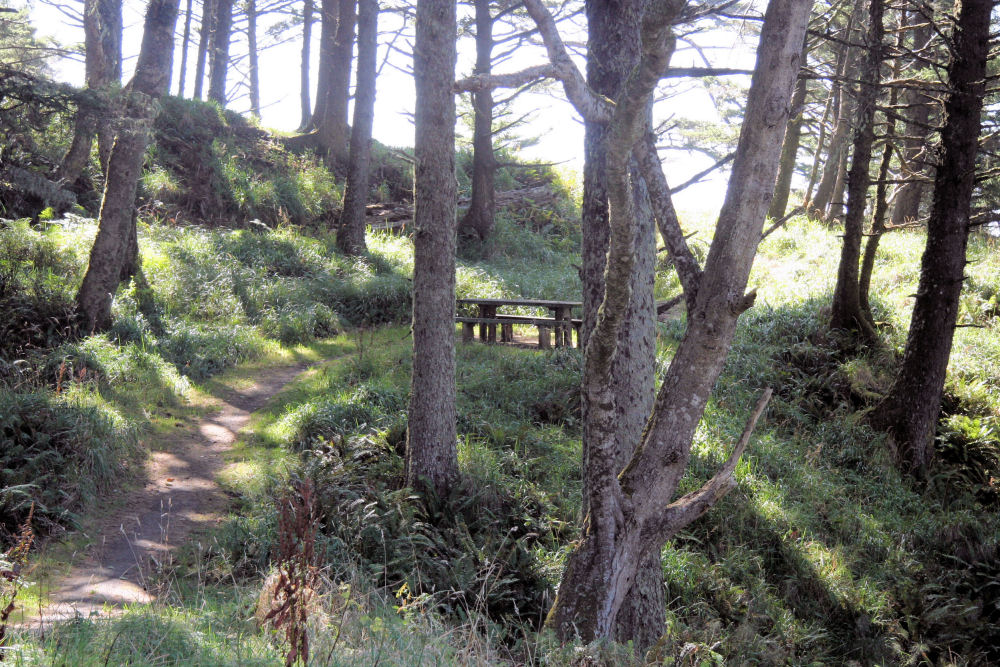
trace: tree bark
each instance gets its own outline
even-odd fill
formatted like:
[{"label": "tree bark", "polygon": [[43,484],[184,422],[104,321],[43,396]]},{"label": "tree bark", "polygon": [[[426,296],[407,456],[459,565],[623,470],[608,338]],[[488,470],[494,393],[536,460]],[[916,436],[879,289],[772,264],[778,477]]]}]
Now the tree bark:
[{"label": "tree bark", "polygon": [[227,84],[233,8],[233,0],[216,0],[214,27],[212,32],[208,99],[216,102],[223,107],[227,104]]},{"label": "tree bark", "polygon": [[111,324],[111,302],[130,254],[129,248],[132,244],[133,215],[137,185],[140,176],[146,147],[157,106],[156,101],[168,91],[171,69],[174,31],[177,17],[179,0],[151,0],[147,9],[142,44],[134,77],[124,91],[125,114],[110,157],[97,234],[91,252],[87,270],[77,297],[77,307],[84,330],[88,332],[106,330]]},{"label": "tree bark", "polygon": [[[935,100],[922,91],[913,88],[905,93],[906,107],[902,112],[908,121],[904,124],[904,135],[900,157],[901,177],[913,180],[899,185],[895,194],[891,220],[892,225],[901,225],[913,222],[920,218],[920,206],[927,188],[924,180],[931,171],[932,155],[927,149],[932,132],[930,128],[931,110]],[[913,27],[913,51],[920,51],[931,39],[933,34],[931,25],[922,12],[910,12],[908,25]],[[910,68],[920,68],[922,64],[914,60],[907,63]]]},{"label": "tree bark", "polygon": [[962,286],[972,198],[976,177],[976,164],[985,86],[992,2],[988,0],[961,0],[954,5],[958,20],[953,38],[952,59],[948,69],[949,94],[945,106],[945,123],[942,131],[940,164],[936,175],[925,250],[922,258],[919,284],[906,346],[900,370],[889,392],[872,413],[871,422],[875,427],[889,432],[900,467],[917,478],[924,477],[933,458],[933,441],[953,338]]},{"label": "tree bark", "polygon": [[339,7],[336,37],[331,56],[327,95],[324,113],[315,119],[319,146],[331,165],[342,165],[347,162],[348,156],[349,126],[348,121],[348,106],[350,94],[350,76],[354,44],[357,0],[340,0]]},{"label": "tree bark", "polygon": [[259,62],[257,42],[257,13],[256,0],[246,0],[245,8],[248,24],[247,32],[249,57],[248,62],[250,113],[257,118],[260,119],[260,94],[259,71]]},{"label": "tree bark", "polygon": [[[459,232],[469,235],[473,234],[481,241],[486,240],[492,231],[495,219],[495,196],[494,181],[496,162],[493,150],[493,135],[492,126],[494,101],[491,88],[471,93],[474,113],[472,193],[469,207],[459,224]],[[475,0],[476,52],[475,74],[489,76],[491,72],[493,46],[493,18],[490,12],[490,0]]]},{"label": "tree bark", "polygon": [[186,73],[188,65],[188,54],[190,42],[193,0],[187,0],[186,4],[184,28],[183,28],[181,52],[181,61],[179,69],[178,97],[183,98],[184,96],[186,80]]},{"label": "tree bark", "polygon": [[[652,291],[655,256],[654,228],[648,191],[633,164],[635,231],[633,241],[635,269],[630,282],[632,296],[618,340],[618,352],[610,377],[610,390],[615,400],[616,418],[623,434],[613,455],[617,469],[623,468],[639,439],[646,418],[651,410],[654,393],[655,343],[655,308]],[[597,320],[597,313],[605,291],[605,275],[610,235],[608,203],[606,140],[609,126],[603,122],[585,121],[585,153],[582,219],[583,236],[581,277],[584,295],[582,342],[586,346]],[[587,82],[594,91],[614,99],[620,95],[626,80],[640,60],[640,25],[644,2],[640,0],[590,0],[586,5],[588,24]],[[623,607],[621,622],[616,625],[612,637],[623,643],[631,640],[640,652],[652,645],[663,632],[665,605],[662,569],[659,553],[651,553],[646,558]],[[583,469],[587,469],[595,448],[595,425],[588,395],[583,392]],[[589,491],[584,491],[584,514],[589,511]]]},{"label": "tree bark", "polygon": [[199,43],[195,70],[194,99],[202,100],[206,65],[211,44],[212,36],[214,29],[216,0],[202,0],[202,13],[199,31]]},{"label": "tree bark", "polygon": [[655,21],[647,13],[668,8],[670,3],[655,3],[647,12],[643,32],[643,65],[632,74],[625,94],[618,98],[608,140],[608,183],[611,232],[603,303],[585,352],[584,387],[595,424],[595,440],[586,470],[590,509],[581,541],[570,555],[557,598],[546,622],[561,639],[610,637],[641,562],[681,528],[698,517],[735,485],[732,475],[754,419],[720,473],[698,491],[670,502],[687,465],[693,435],[725,359],[738,317],[753,301],[743,294],[775,183],[782,138],[787,122],[789,101],[798,68],[811,2],[799,0],[772,0],[766,12],[732,177],[686,334],[661,386],[640,443],[623,472],[613,466],[616,432],[614,401],[608,385],[620,327],[628,307],[634,236],[631,226],[633,198],[629,191],[628,156],[643,126],[639,119],[663,67],[653,56],[664,49],[656,47]]},{"label": "tree bark", "polygon": [[358,54],[354,110],[347,181],[342,215],[336,241],[339,249],[350,255],[358,255],[367,251],[365,239],[365,208],[369,191],[369,171],[376,90],[377,31],[378,0],[358,0]]},{"label": "tree bark", "polygon": [[[784,217],[791,190],[791,184],[797,163],[796,159],[801,139],[801,132],[804,119],[806,98],[808,91],[808,79],[800,76],[796,83],[791,102],[792,116],[786,129],[782,145],[782,151],[778,174],[775,187],[775,192],[767,216],[772,219],[777,220]],[[808,52],[804,46],[801,60],[804,66]]]},{"label": "tree bark", "polygon": [[315,130],[320,119],[326,116],[330,90],[330,82],[333,69],[333,56],[335,47],[338,22],[338,14],[339,0],[321,0],[321,23],[320,50],[317,80],[317,87],[315,105],[308,130]]},{"label": "tree bark", "polygon": [[863,229],[870,179],[870,165],[875,133],[875,116],[883,48],[884,26],[884,0],[870,0],[868,29],[865,55],[858,98],[852,163],[848,178],[848,200],[842,248],[832,305],[830,328],[857,331],[862,339],[871,341],[878,339],[874,326],[861,306],[860,296],[859,271]]},{"label": "tree bark", "polygon": [[313,0],[304,0],[303,13],[303,31],[302,52],[300,74],[300,84],[301,120],[298,130],[302,132],[306,131],[312,118],[310,92],[310,66],[313,12],[314,6]]},{"label": "tree bark", "polygon": [[414,66],[416,93],[415,118],[415,210],[413,297],[413,363],[406,450],[406,478],[409,485],[444,496],[458,477],[456,440],[454,330],[456,227],[456,188],[454,172],[455,101],[452,91],[456,58],[456,8],[454,3],[434,0],[417,0]]},{"label": "tree bark", "polygon": [[[120,84],[121,74],[122,7],[121,0],[86,0],[84,7],[85,53],[86,87],[92,91],[104,93],[104,101],[110,105],[110,95],[114,87]],[[82,108],[77,111],[73,140],[60,166],[57,177],[69,184],[75,183],[80,176],[90,157],[95,131],[98,137],[98,151],[101,168],[105,171],[113,139],[111,124],[114,113],[110,108],[99,110]]]}]

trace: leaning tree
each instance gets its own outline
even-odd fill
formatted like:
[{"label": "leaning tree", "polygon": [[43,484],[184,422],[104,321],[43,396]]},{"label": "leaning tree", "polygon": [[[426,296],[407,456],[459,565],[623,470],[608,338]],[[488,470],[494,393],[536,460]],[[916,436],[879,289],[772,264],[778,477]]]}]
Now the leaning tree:
[{"label": "leaning tree", "polygon": [[135,265],[137,252],[134,211],[136,193],[146,148],[158,107],[157,102],[167,91],[170,79],[173,47],[173,35],[177,17],[179,0],[150,0],[147,10],[141,48],[134,76],[122,93],[123,116],[119,121],[119,129],[108,161],[106,181],[99,218],[98,232],[91,251],[87,270],[76,299],[83,326],[86,331],[104,330],[111,326],[111,299],[125,273]]}]

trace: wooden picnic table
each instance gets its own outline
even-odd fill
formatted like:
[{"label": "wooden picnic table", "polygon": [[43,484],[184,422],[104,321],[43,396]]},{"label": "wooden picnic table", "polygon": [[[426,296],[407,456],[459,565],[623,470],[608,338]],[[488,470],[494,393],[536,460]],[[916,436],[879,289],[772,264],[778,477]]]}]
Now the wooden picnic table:
[{"label": "wooden picnic table", "polygon": [[[475,305],[478,309],[478,318],[457,318],[464,326],[465,340],[471,340],[475,324],[479,325],[480,340],[484,342],[495,343],[497,323],[501,325],[501,342],[513,342],[513,324],[527,324],[537,326],[539,330],[539,347],[548,347],[548,333],[550,328],[555,332],[555,347],[572,347],[572,331],[579,321],[572,318],[573,308],[582,308],[583,302],[517,298],[470,298],[456,300],[459,305]],[[551,311],[552,317],[548,318],[499,314],[497,309],[505,306],[545,308]]]}]

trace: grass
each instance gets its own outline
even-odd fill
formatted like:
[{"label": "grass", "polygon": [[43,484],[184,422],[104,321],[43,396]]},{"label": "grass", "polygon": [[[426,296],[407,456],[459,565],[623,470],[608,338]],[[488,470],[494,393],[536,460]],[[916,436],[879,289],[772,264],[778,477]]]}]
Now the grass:
[{"label": "grass", "polygon": [[[355,263],[336,256],[323,238],[304,238],[290,229],[254,233],[153,227],[144,231],[149,287],[158,310],[148,310],[138,289],[116,304],[123,333],[81,341],[66,358],[105,377],[133,378],[196,410],[195,395],[234,385],[283,355],[308,354],[323,361],[254,416],[220,480],[236,498],[233,513],[216,534],[159,574],[170,593],[158,603],[110,621],[84,620],[42,641],[22,637],[13,664],[133,659],[132,664],[282,664],[279,640],[249,621],[273,561],[279,499],[291,486],[308,481],[316,491],[320,584],[311,623],[313,664],[630,664],[627,650],[608,645],[559,647],[537,631],[576,533],[579,508],[579,352],[572,350],[539,351],[470,344],[457,346],[459,458],[464,482],[452,498],[420,500],[401,484],[411,345],[405,326],[383,323],[376,314],[403,304],[412,251],[406,239],[370,236],[371,256]],[[995,240],[975,236],[960,320],[975,326],[957,329],[939,438],[940,464],[924,488],[897,475],[883,437],[866,427],[863,416],[889,385],[906,332],[923,240],[917,232],[894,232],[882,240],[872,299],[885,344],[859,350],[826,329],[839,241],[835,231],[796,218],[764,242],[750,282],[758,291],[757,305],[742,318],[732,351],[696,438],[683,490],[692,490],[712,475],[738,437],[759,390],[770,385],[776,394],[737,473],[738,489],[663,549],[668,631],[650,657],[658,664],[791,664],[974,665],[995,663],[1000,642],[997,494],[1000,404],[1000,340],[995,303],[1000,262]],[[501,220],[493,251],[459,260],[458,294],[571,298],[579,289],[568,242]],[[302,312],[305,332],[320,319],[307,306],[323,302],[344,321],[342,334],[302,349],[279,346],[281,313]],[[257,360],[232,359],[192,332],[243,331],[262,345]],[[658,326],[659,361],[667,364],[683,333],[682,321]],[[192,371],[202,349],[234,370],[201,380]],[[664,270],[656,279],[660,296],[676,290],[676,280]],[[694,244],[708,244],[710,225],[696,220]],[[65,237],[55,247],[63,254],[77,241]],[[140,405],[119,399],[129,415]]]}]

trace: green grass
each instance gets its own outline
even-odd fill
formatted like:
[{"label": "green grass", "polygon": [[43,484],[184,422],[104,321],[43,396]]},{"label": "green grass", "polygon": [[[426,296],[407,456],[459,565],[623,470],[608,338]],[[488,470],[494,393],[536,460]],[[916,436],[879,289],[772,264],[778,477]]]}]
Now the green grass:
[{"label": "green grass", "polygon": [[[411,342],[404,325],[381,326],[380,312],[406,313],[406,279],[413,267],[409,240],[385,236],[370,237],[371,256],[355,261],[338,257],[324,238],[305,238],[289,229],[258,233],[151,227],[143,234],[150,292],[122,295],[115,335],[76,342],[62,357],[100,378],[132,378],[160,401],[194,402],[218,382],[237,383],[280,355],[330,359],[300,378],[253,418],[247,436],[236,445],[220,481],[236,496],[233,513],[214,535],[159,574],[171,593],[160,603],[111,621],[83,621],[41,641],[22,637],[13,664],[100,664],[129,655],[136,664],[283,664],[281,641],[250,621],[264,578],[272,571],[281,497],[306,480],[315,490],[321,576],[312,629],[314,664],[568,664],[587,655],[610,664],[630,664],[627,652],[617,646],[561,647],[537,632],[577,530],[579,507],[579,351],[457,345],[459,460],[464,481],[453,498],[420,500],[402,485]],[[727,364],[694,442],[692,462],[681,491],[697,488],[725,460],[763,386],[776,393],[737,472],[738,489],[664,548],[668,633],[653,652],[659,664],[993,664],[1000,641],[999,499],[994,486],[1000,475],[1000,318],[995,308],[1000,252],[992,239],[973,237],[960,321],[977,326],[957,329],[939,438],[940,462],[925,487],[916,487],[896,473],[884,437],[865,426],[864,414],[888,387],[905,338],[924,238],[917,232],[896,232],[884,238],[876,266],[872,298],[884,345],[860,350],[825,328],[840,242],[835,231],[797,218],[764,242],[751,279],[758,302],[742,319]],[[459,260],[459,295],[573,298],[579,289],[570,242],[501,220],[493,251]],[[320,336],[322,315],[308,310],[321,302],[339,316],[341,334],[305,349],[279,346],[281,313],[297,313],[302,330]],[[658,326],[659,362],[667,364],[683,333],[682,321]],[[241,330],[261,345],[257,360],[229,356],[224,344]],[[64,400],[85,395],[134,411],[141,404],[76,387]],[[71,264],[77,235],[55,229],[55,248]],[[665,270],[656,278],[660,296],[675,293],[677,280]],[[226,374],[200,381],[184,364],[211,372],[236,363]],[[711,226],[696,220],[694,245],[707,247]]]}]

